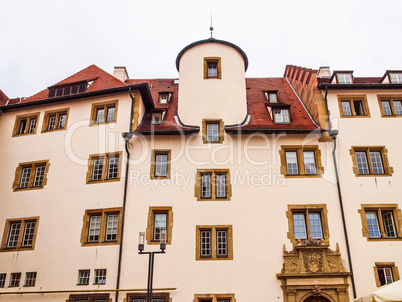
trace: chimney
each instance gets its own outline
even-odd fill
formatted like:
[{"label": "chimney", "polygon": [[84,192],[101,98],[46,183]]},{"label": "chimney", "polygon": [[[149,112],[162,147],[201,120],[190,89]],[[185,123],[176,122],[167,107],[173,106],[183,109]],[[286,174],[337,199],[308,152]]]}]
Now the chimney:
[{"label": "chimney", "polygon": [[329,78],[331,77],[331,73],[330,68],[329,66],[323,66],[325,67],[320,67],[317,73],[317,77],[320,78]]},{"label": "chimney", "polygon": [[130,78],[129,77],[126,69],[125,66],[115,66],[114,69],[113,76],[117,78],[123,82]]}]

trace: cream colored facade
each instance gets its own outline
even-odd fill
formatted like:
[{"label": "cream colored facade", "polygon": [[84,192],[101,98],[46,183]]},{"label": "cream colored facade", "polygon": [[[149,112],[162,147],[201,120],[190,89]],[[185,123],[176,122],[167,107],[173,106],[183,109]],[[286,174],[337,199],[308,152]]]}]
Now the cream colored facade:
[{"label": "cream colored facade", "polygon": [[[370,118],[340,118],[338,95],[362,95],[362,91],[330,90],[327,98],[332,126],[339,131],[336,151],[347,231],[350,248],[348,252],[339,201],[335,168],[332,156],[334,141],[322,130],[327,130],[322,110],[311,117],[285,76],[281,84],[270,89],[295,100],[289,108],[293,125],[300,128],[252,130],[237,134],[223,127],[241,123],[254,123],[246,79],[247,57],[236,45],[216,40],[204,40],[189,47],[178,56],[179,79],[177,113],[175,118],[177,131],[156,130],[152,136],[139,131],[151,121],[146,119],[157,109],[164,112],[164,127],[175,107],[149,106],[146,92],[134,89],[78,98],[67,98],[37,105],[2,106],[3,112],[0,117],[1,149],[1,191],[0,233],[3,239],[0,254],[0,274],[6,274],[4,285],[0,290],[0,301],[133,301],[140,293],[145,298],[147,280],[148,256],[138,254],[139,232],[146,232],[145,251],[159,251],[159,242],[152,237],[155,213],[167,213],[167,253],[155,255],[153,289],[157,301],[198,302],[284,301],[288,302],[319,301],[343,302],[352,300],[354,295],[348,253],[352,261],[357,296],[376,287],[374,263],[401,263],[399,234],[397,239],[373,241],[362,235],[362,215],[358,212],[365,204],[391,204],[400,209],[399,165],[398,151],[401,146],[394,133],[400,118],[381,118],[377,95],[385,92],[372,90],[365,93],[370,111]],[[350,150],[354,146],[386,146],[389,165],[394,169],[391,176],[355,176]],[[119,214],[117,241],[87,244],[90,213]],[[45,161],[49,163],[45,183],[41,189],[15,190],[16,170],[20,163]],[[33,248],[7,248],[10,221],[36,218],[36,230]],[[118,179],[91,183],[91,156],[120,152]],[[317,172],[312,175],[286,175],[285,151],[302,152],[301,146],[314,151]],[[207,172],[215,176],[223,173],[228,176],[225,198],[202,199],[199,176]],[[323,238],[312,239],[309,226],[307,240],[295,238],[294,214],[318,213]],[[200,234],[201,230],[211,230],[213,254],[217,247],[215,230],[225,230],[226,255],[206,257],[200,255]],[[66,130],[42,132],[45,112],[69,108]],[[91,123],[93,104],[105,104],[115,102],[115,118],[113,122],[95,124]],[[39,113],[35,134],[14,135],[17,116]],[[170,156],[169,177],[155,178],[152,173],[153,156],[159,151]],[[205,143],[205,120],[220,122],[221,142]],[[220,60],[220,77],[205,78],[205,59]],[[317,126],[315,131],[306,130],[298,119],[300,112],[308,116],[308,124]],[[78,285],[79,270],[90,270],[89,284]],[[106,269],[106,282],[93,283],[97,269]],[[35,286],[24,286],[27,272],[37,272]],[[10,286],[12,273],[21,273],[20,286]],[[158,104],[158,94],[151,89],[153,103]],[[105,233],[106,223],[103,215],[100,232]],[[130,132],[134,135],[126,141],[122,138]],[[130,156],[126,175],[127,151]],[[158,93],[170,91],[164,86]],[[192,133],[184,133],[182,129],[192,129]],[[120,276],[118,281],[119,257],[120,251]],[[258,88],[261,95],[268,89]],[[386,92],[396,95],[400,90]],[[128,86],[133,84],[122,78]]]}]

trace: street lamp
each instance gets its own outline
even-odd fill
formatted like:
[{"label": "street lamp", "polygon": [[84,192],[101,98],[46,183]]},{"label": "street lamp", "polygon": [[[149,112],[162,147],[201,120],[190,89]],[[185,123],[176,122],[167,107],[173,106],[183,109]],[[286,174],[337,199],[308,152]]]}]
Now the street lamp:
[{"label": "street lamp", "polygon": [[146,252],[144,252],[145,232],[140,232],[139,235],[139,242],[138,246],[139,254],[149,254],[148,274],[147,295],[146,302],[152,302],[153,279],[154,255],[154,254],[158,254],[165,253],[166,245],[166,231],[162,229],[160,239],[160,251]]}]

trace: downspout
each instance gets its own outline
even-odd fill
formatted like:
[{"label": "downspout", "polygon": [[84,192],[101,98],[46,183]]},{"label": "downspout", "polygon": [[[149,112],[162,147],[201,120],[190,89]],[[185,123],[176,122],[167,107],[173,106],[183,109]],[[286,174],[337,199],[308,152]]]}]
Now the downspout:
[{"label": "downspout", "polygon": [[325,89],[325,98],[324,96],[325,101],[326,111],[328,126],[328,133],[331,137],[333,139],[334,145],[332,153],[333,157],[334,166],[336,179],[337,189],[342,218],[344,234],[346,243],[347,253],[349,264],[351,275],[351,279],[353,295],[354,299],[356,299],[356,291],[354,277],[352,261],[351,256],[348,236],[345,217],[342,197],[340,185],[339,176],[336,158],[336,154],[335,153],[337,144],[336,137],[338,131],[331,129],[331,124],[329,115],[329,111],[327,97],[328,91],[328,87],[326,84]]},{"label": "downspout", "polygon": [[118,302],[119,297],[120,281],[121,268],[122,256],[123,245],[124,231],[125,219],[126,203],[127,197],[128,177],[129,169],[130,153],[128,149],[128,144],[129,140],[132,136],[131,133],[132,127],[133,113],[135,100],[131,92],[131,87],[129,87],[129,94],[132,100],[130,118],[129,125],[129,129],[128,133],[123,133],[123,137],[125,142],[125,148],[127,156],[126,163],[126,168],[125,179],[123,199],[122,217],[121,228],[121,232],[119,250],[118,266],[116,286],[116,290],[115,301]]}]

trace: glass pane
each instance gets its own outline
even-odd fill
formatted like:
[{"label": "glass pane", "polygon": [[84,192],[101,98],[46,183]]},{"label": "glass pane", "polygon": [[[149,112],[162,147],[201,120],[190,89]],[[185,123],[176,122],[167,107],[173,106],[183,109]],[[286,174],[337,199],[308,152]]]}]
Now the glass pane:
[{"label": "glass pane", "polygon": [[304,151],[303,154],[304,162],[305,174],[313,175],[318,173],[317,172],[315,160],[315,155],[314,151]]},{"label": "glass pane", "polygon": [[211,198],[211,193],[212,195],[211,189],[212,191],[211,182],[211,174],[202,174],[201,177],[201,197],[204,198]]},{"label": "glass pane", "polygon": [[226,174],[217,174],[215,175],[216,187],[216,197],[219,198],[225,198],[226,196]]},{"label": "glass pane", "polygon": [[386,234],[387,237],[396,237],[396,231],[394,219],[392,212],[393,211],[383,211],[382,213],[382,217],[384,226],[384,230]]},{"label": "glass pane", "polygon": [[95,123],[99,123],[103,122],[104,114],[104,109],[102,108],[98,109],[97,108],[96,114],[96,118]]},{"label": "glass pane", "polygon": [[210,77],[216,77],[218,76],[217,67],[217,63],[215,62],[208,62],[207,65],[208,72],[207,76]]},{"label": "glass pane", "polygon": [[108,174],[107,178],[110,179],[117,178],[118,176],[119,161],[119,157],[110,157],[109,160]]},{"label": "glass pane", "polygon": [[102,179],[103,169],[104,159],[102,158],[97,158],[93,160],[93,169],[92,180],[100,180]]},{"label": "glass pane", "polygon": [[294,213],[293,216],[293,220],[295,236],[295,239],[306,239],[307,237],[306,227],[304,214],[302,213]]},{"label": "glass pane", "polygon": [[81,284],[89,284],[89,280],[90,272],[89,270],[81,270],[79,271],[78,282],[76,283]]},{"label": "glass pane", "polygon": [[297,175],[299,174],[297,158],[297,152],[295,151],[287,151],[286,154],[286,158],[287,174],[290,175]]},{"label": "glass pane", "polygon": [[392,114],[390,103],[389,101],[382,101],[382,106],[383,112],[385,116],[391,116]]},{"label": "glass pane", "polygon": [[32,246],[35,230],[36,222],[34,221],[30,221],[25,223],[25,228],[24,232],[22,245],[23,247],[27,247]]},{"label": "glass pane", "polygon": [[28,133],[33,133],[35,130],[37,122],[37,119],[36,118],[32,118],[30,121],[29,130],[28,128]]},{"label": "glass pane", "polygon": [[201,256],[206,257],[212,256],[211,255],[211,231],[209,230],[202,230],[200,234],[201,244],[200,250],[201,254]]},{"label": "glass pane", "polygon": [[350,106],[350,102],[348,101],[343,101],[341,102],[342,104],[343,115],[345,116],[352,116],[351,108]]},{"label": "glass pane", "polygon": [[0,288],[4,288],[5,284],[6,275],[7,274],[3,273],[1,274],[0,275]]},{"label": "glass pane", "polygon": [[17,247],[19,235],[20,234],[21,222],[14,222],[16,223],[11,223],[9,233],[7,245],[7,248],[13,248]]},{"label": "glass pane", "polygon": [[393,104],[394,104],[394,108],[396,113],[396,115],[402,115],[402,102],[400,101],[394,101]]},{"label": "glass pane", "polygon": [[377,151],[371,151],[370,153],[373,170],[373,173],[376,174],[384,174],[383,164],[382,163],[381,152]]},{"label": "glass pane", "polygon": [[156,241],[160,241],[161,239],[162,231],[166,231],[167,221],[167,214],[165,213],[155,213],[154,216],[154,234],[153,239]]},{"label": "glass pane", "polygon": [[338,73],[338,80],[340,84],[348,84],[352,83],[352,81],[351,74],[345,73]]},{"label": "glass pane", "polygon": [[53,130],[54,128],[55,123],[56,119],[56,115],[51,115],[50,117],[49,115],[48,124],[47,130]]},{"label": "glass pane", "polygon": [[155,157],[155,169],[154,176],[157,177],[166,177],[167,175],[168,154],[156,154]]},{"label": "glass pane", "polygon": [[219,124],[217,123],[208,123],[210,124],[206,124],[206,136],[207,134],[206,141],[209,142],[219,142]]},{"label": "glass pane", "polygon": [[228,252],[227,247],[227,231],[225,230],[217,230],[216,233],[217,239],[216,237],[217,243],[217,256],[227,256]]},{"label": "glass pane", "polygon": [[107,215],[106,237],[106,241],[115,241],[117,240],[118,228],[119,214],[109,214],[111,215]]},{"label": "glass pane", "polygon": [[35,286],[36,281],[36,277],[37,273],[35,272],[28,272],[26,273],[25,284],[23,285],[28,286]]},{"label": "glass pane", "polygon": [[391,83],[402,83],[402,73],[390,73],[391,79]]},{"label": "glass pane", "polygon": [[32,168],[31,167],[27,167],[22,169],[20,184],[19,188],[27,188],[29,183]]},{"label": "glass pane", "polygon": [[115,109],[115,107],[110,107],[108,108],[107,109],[107,117],[106,121],[109,122],[110,122],[114,121]]},{"label": "glass pane", "polygon": [[362,101],[353,101],[355,111],[356,115],[357,116],[361,116],[365,115],[364,112],[363,108]]},{"label": "glass pane", "polygon": [[25,131],[27,120],[25,119],[21,119],[23,120],[20,120],[18,131],[18,134],[23,134]]},{"label": "glass pane", "polygon": [[88,238],[88,242],[98,242],[99,240],[101,224],[101,216],[91,216],[90,219],[89,231]]},{"label": "glass pane", "polygon": [[378,218],[376,212],[366,212],[366,217],[370,238],[377,238],[381,237],[381,235],[378,222]]},{"label": "glass pane", "polygon": [[269,93],[269,101],[272,103],[277,103],[277,94],[275,93]]},{"label": "glass pane", "polygon": [[321,223],[320,213],[309,213],[309,220],[311,237],[315,239],[319,239],[323,238],[322,232],[322,228]]},{"label": "glass pane", "polygon": [[59,121],[57,129],[63,129],[65,125],[66,119],[66,114],[61,114],[59,117]]},{"label": "glass pane", "polygon": [[44,180],[45,170],[46,166],[42,165],[44,166],[37,166],[36,169],[35,173],[34,182],[33,186],[37,187],[38,186],[42,186],[43,180]]},{"label": "glass pane", "polygon": [[106,282],[106,269],[95,269],[95,274],[94,283],[97,284],[105,284]]},{"label": "glass pane", "polygon": [[358,174],[369,174],[369,171],[367,159],[366,152],[362,151],[358,151],[360,152],[355,152],[356,159],[357,163],[358,170]]}]

